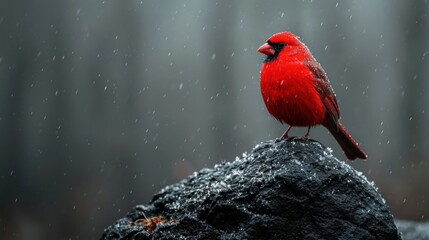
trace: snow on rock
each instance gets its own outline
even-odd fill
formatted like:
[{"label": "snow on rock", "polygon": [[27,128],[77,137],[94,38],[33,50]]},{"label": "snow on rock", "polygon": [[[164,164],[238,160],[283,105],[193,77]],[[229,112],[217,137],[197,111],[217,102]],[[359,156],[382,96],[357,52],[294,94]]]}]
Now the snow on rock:
[{"label": "snow on rock", "polygon": [[[331,150],[312,140],[290,138],[279,142],[271,141],[260,143],[252,151],[233,161],[216,165],[213,169],[204,169],[190,176],[178,183],[164,188],[146,205],[138,205],[126,216],[105,230],[102,239],[400,239],[400,235],[386,204],[373,184],[369,182],[363,174],[355,170],[345,162],[339,160],[334,157]],[[164,220],[153,225],[150,220],[157,217]]]}]

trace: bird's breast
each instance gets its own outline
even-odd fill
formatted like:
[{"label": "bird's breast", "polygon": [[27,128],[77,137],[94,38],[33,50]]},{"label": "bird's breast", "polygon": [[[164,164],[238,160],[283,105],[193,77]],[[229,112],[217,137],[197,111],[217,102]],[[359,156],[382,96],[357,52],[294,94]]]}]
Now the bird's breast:
[{"label": "bird's breast", "polygon": [[326,113],[319,95],[314,86],[314,77],[312,73],[304,64],[298,63],[277,64],[273,62],[275,64],[269,63],[265,63],[262,68],[261,73],[261,90],[262,96],[269,113],[281,122],[294,126],[311,126],[321,124],[325,118]]}]

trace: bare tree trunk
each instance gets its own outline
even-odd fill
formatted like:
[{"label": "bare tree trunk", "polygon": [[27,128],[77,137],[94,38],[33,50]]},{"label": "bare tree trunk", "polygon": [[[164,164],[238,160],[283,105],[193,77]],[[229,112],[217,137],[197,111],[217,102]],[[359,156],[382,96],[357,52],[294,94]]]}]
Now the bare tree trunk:
[{"label": "bare tree trunk", "polygon": [[213,102],[208,105],[212,107],[208,111],[211,117],[212,125],[212,142],[216,156],[212,161],[217,162],[221,159],[233,156],[235,147],[235,142],[237,139],[234,133],[236,127],[236,113],[237,115],[234,83],[236,82],[233,68],[235,45],[234,38],[234,27],[227,24],[234,22],[237,1],[221,1],[216,4],[212,2],[207,3],[214,5],[209,13],[206,21],[213,25],[207,26],[215,29],[211,31],[212,35],[207,35],[207,42],[214,42],[215,46],[207,46],[208,49],[214,49],[211,58],[207,64],[209,68],[207,72],[207,78],[209,78],[210,97]]}]

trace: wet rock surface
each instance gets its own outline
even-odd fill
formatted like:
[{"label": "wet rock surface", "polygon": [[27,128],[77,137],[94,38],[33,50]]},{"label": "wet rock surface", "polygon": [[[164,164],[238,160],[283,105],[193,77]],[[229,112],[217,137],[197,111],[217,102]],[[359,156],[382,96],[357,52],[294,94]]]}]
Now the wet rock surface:
[{"label": "wet rock surface", "polygon": [[140,205],[131,210],[129,214],[116,222],[105,230],[101,239],[397,239],[401,238],[386,204],[374,186],[361,174],[342,161],[336,159],[329,150],[316,141],[291,138],[280,142],[270,141],[259,144],[249,153],[234,161],[217,165],[211,169],[202,169],[178,183],[164,188],[146,205]]}]

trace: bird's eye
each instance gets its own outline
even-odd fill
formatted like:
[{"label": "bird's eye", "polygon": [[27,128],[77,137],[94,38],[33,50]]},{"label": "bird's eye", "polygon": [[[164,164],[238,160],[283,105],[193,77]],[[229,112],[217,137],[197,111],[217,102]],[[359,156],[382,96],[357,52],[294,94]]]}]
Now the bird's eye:
[{"label": "bird's eye", "polygon": [[278,46],[279,48],[283,48],[285,45],[286,44],[282,42],[278,44]]}]

